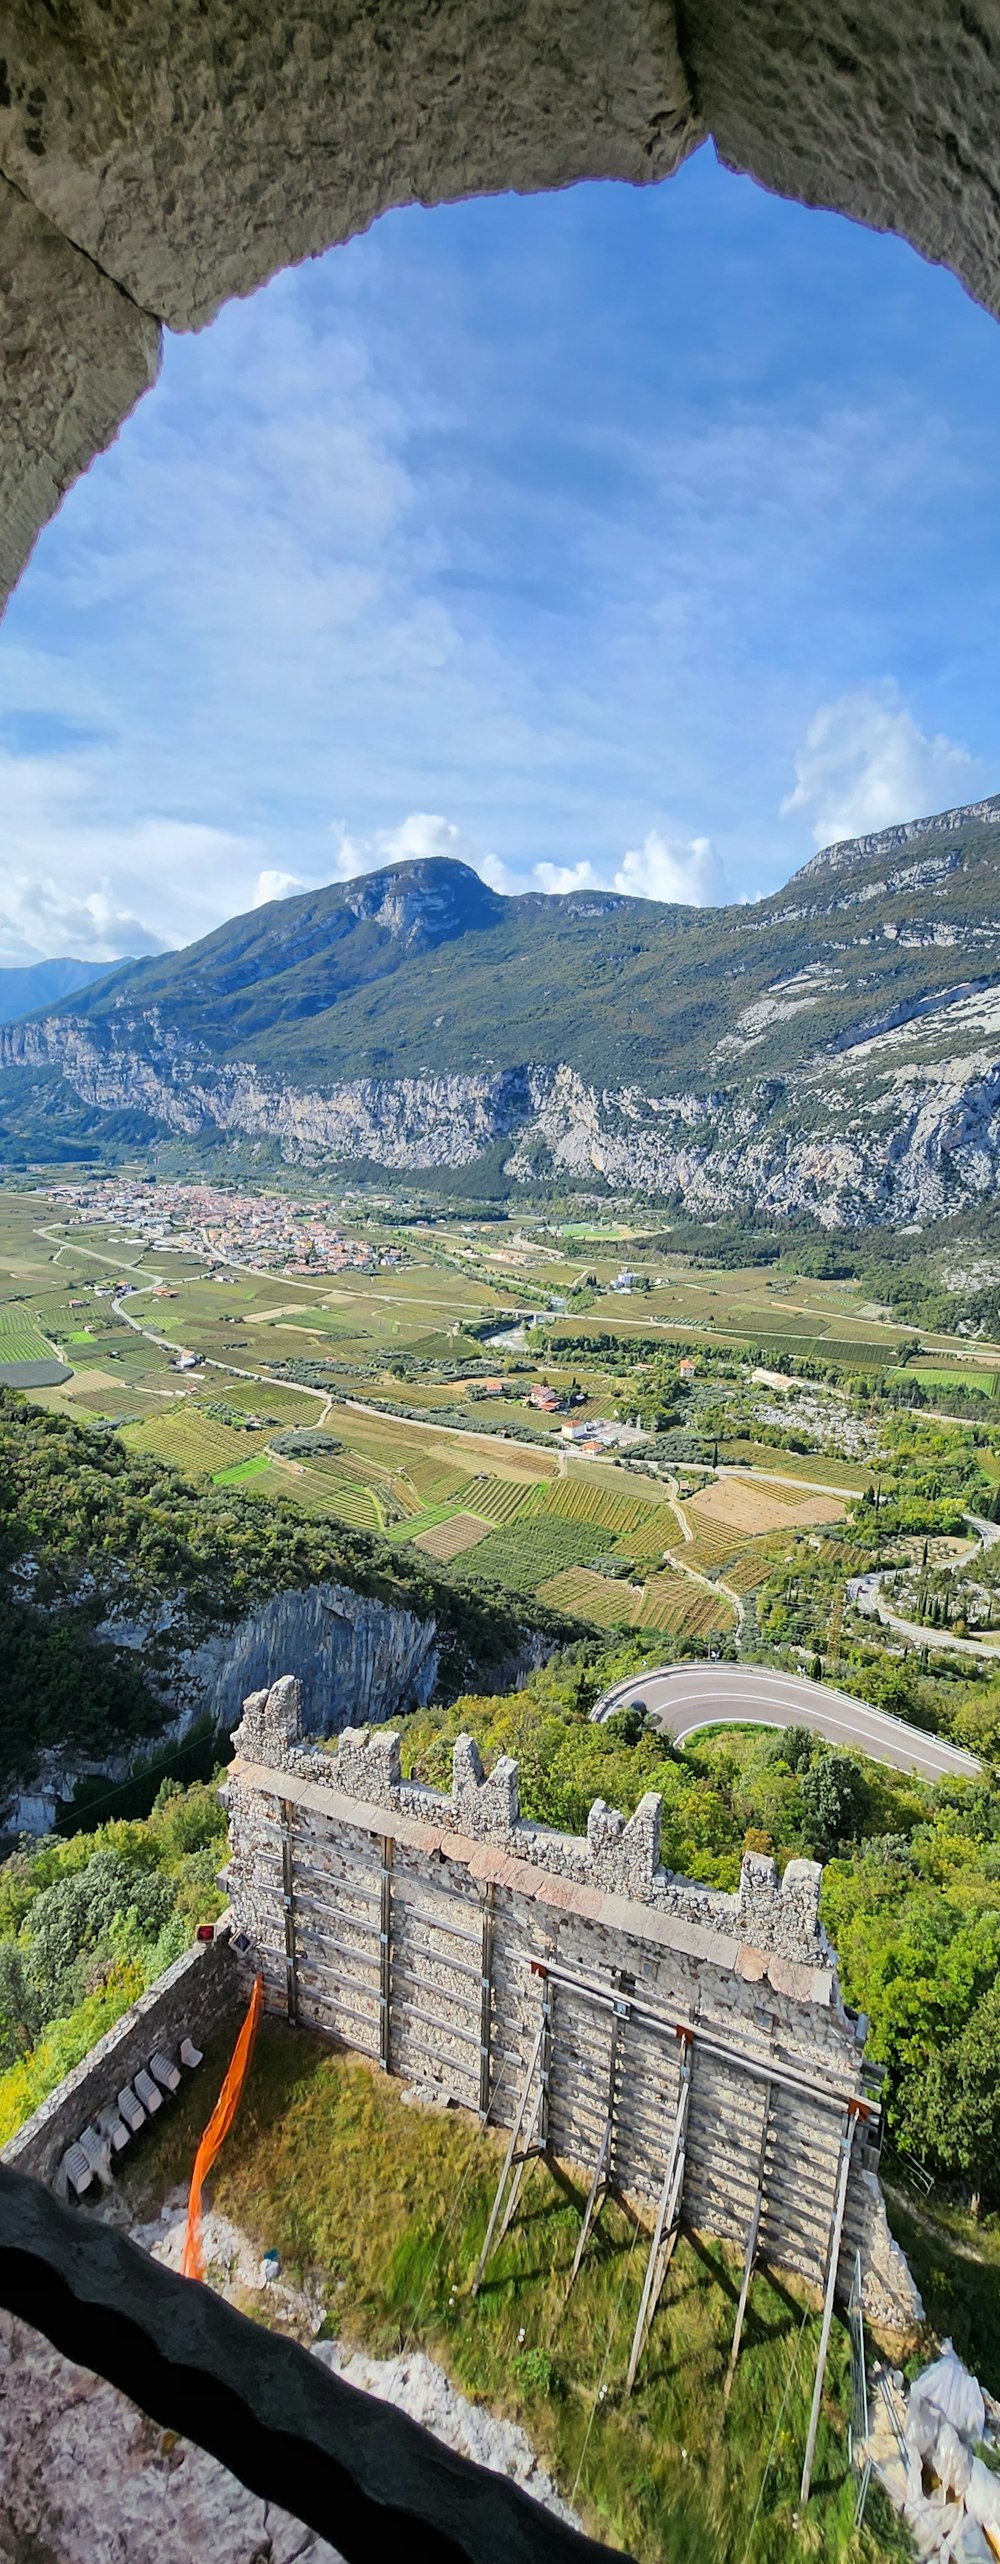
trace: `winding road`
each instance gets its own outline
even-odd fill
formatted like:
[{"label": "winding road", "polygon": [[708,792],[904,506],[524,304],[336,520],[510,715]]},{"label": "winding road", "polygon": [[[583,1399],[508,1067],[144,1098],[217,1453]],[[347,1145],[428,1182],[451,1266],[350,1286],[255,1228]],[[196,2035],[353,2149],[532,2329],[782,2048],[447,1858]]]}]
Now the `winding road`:
[{"label": "winding road", "polygon": [[632,1676],[608,1692],[591,1713],[598,1723],[632,1702],[640,1703],[676,1744],[708,1725],[726,1724],[806,1727],[838,1746],[857,1749],[880,1761],[930,1780],[977,1777],[982,1767],[975,1756],[828,1686],[760,1667],[683,1663]]}]

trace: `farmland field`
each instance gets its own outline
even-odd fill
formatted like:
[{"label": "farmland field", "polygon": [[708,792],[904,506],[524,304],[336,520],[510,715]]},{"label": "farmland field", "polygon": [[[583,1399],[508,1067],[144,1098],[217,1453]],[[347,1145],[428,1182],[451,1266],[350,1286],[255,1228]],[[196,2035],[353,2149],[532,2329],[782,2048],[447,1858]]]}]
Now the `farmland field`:
[{"label": "farmland field", "polygon": [[548,1517],[557,1516],[584,1524],[594,1525],[617,1535],[630,1534],[635,1528],[648,1522],[651,1509],[648,1502],[631,1494],[577,1479],[563,1478],[549,1487],[539,1501],[539,1510]]},{"label": "farmland field", "polygon": [[712,1524],[697,1516],[692,1516],[696,1536],[686,1544],[679,1537],[673,1544],[688,1566],[706,1574],[728,1573],[731,1567],[746,1554],[756,1536],[724,1523]]},{"label": "farmland field", "polygon": [[467,1505],[485,1520],[500,1525],[513,1520],[529,1502],[536,1508],[541,1500],[531,1489],[515,1481],[497,1479],[486,1476],[475,1476],[466,1483],[464,1498]]},{"label": "farmland field", "polygon": [[741,1598],[753,1594],[766,1580],[779,1560],[788,1553],[788,1544],[776,1535],[769,1535],[745,1549],[726,1571],[726,1581]]},{"label": "farmland field", "polygon": [[123,1429],[123,1439],[136,1451],[170,1463],[180,1470],[199,1476],[244,1463],[265,1446],[267,1435],[244,1432],[213,1420],[189,1405],[179,1413],[168,1412]]},{"label": "farmland field", "polygon": [[[942,1332],[893,1320],[870,1280],[799,1272],[782,1244],[767,1264],[698,1265],[671,1226],[655,1236],[597,1221],[576,1255],[572,1227],[523,1211],[535,1234],[525,1242],[508,1217],[393,1210],[393,1184],[374,1210],[359,1189],[341,1208],[343,1228],[360,1242],[358,1265],[326,1272],[269,1266],[157,1237],[154,1217],[172,1190],[164,1180],[102,1211],[51,1195],[0,1192],[0,1359],[41,1357],[53,1341],[75,1367],[67,1383],[37,1392],[43,1408],[91,1421],[191,1476],[359,1533],[392,1552],[412,1543],[448,1582],[532,1597],[588,1627],[646,1633],[652,1647],[674,1636],[706,1649],[734,1630],[735,1611],[713,1579],[749,1597],[794,1550],[794,1567],[746,1618],[751,1640],[788,1655],[872,1645],[853,1619],[843,1580],[871,1561],[870,1508],[862,1506],[857,1544],[819,1540],[878,1479],[891,1486],[890,1437],[911,1430],[886,1399],[909,1381],[931,1402],[962,1386],[979,1391],[974,1463],[964,1479],[951,1444],[928,1472],[931,1545],[949,1504],[959,1525],[968,1487],[983,1512],[1000,1471],[1000,1407],[988,1404],[996,1376],[964,1331],[948,1337],[943,1294],[928,1311]],[[586,1457],[562,1438],[567,1416],[604,1434],[602,1419],[633,1431]],[[624,1254],[639,1270],[634,1291],[610,1292]],[[317,1441],[276,1450],[291,1426],[315,1428]],[[530,1403],[541,1378],[560,1400],[551,1415]],[[754,1379],[760,1350],[784,1376],[777,1384]],[[924,1357],[901,1369],[900,1351],[920,1340]]]},{"label": "farmland field", "polygon": [[725,1596],[713,1594],[682,1575],[665,1573],[648,1581],[634,1624],[639,1628],[709,1638],[714,1635],[730,1633],[735,1625],[736,1612]]},{"label": "farmland field", "polygon": [[456,1571],[510,1586],[515,1592],[536,1593],[542,1583],[565,1567],[583,1565],[611,1545],[609,1535],[598,1527],[558,1517],[531,1516],[497,1528],[471,1553],[468,1567],[460,1566]]},{"label": "farmland field", "polygon": [[51,1353],[51,1344],[43,1334],[34,1312],[29,1308],[18,1306],[0,1306],[0,1363],[26,1362],[43,1359]]},{"label": "farmland field", "polygon": [[687,1507],[688,1517],[697,1529],[720,1522],[746,1533],[763,1532],[797,1524],[817,1525],[841,1519],[845,1508],[836,1498],[822,1495],[812,1496],[765,1486],[741,1476],[725,1476],[691,1499]]},{"label": "farmland field", "polygon": [[214,1473],[214,1484],[221,1486],[232,1486],[244,1484],[268,1470],[269,1464],[265,1454],[257,1454],[243,1461]]},{"label": "farmland field", "polygon": [[[745,1460],[769,1478],[787,1478],[809,1484],[843,1489],[845,1494],[860,1494],[870,1478],[872,1468],[862,1460],[845,1460],[830,1452],[802,1455],[743,1439],[726,1444],[726,1457],[732,1460]],[[780,1487],[772,1490],[780,1498]]]},{"label": "farmland field", "polygon": [[904,1385],[912,1380],[928,1391],[960,1388],[989,1397],[995,1394],[999,1373],[994,1369],[984,1365],[974,1369],[960,1364],[931,1366],[912,1362],[901,1370],[892,1372],[892,1381]]},{"label": "farmland field", "polygon": [[539,1599],[553,1608],[588,1621],[599,1627],[632,1627],[642,1599],[642,1588],[626,1582],[604,1577],[586,1568],[567,1568],[546,1580],[537,1590]]},{"label": "farmland field", "polygon": [[414,1544],[439,1563],[446,1563],[490,1537],[488,1525],[471,1514],[459,1511],[437,1525],[415,1534]]}]

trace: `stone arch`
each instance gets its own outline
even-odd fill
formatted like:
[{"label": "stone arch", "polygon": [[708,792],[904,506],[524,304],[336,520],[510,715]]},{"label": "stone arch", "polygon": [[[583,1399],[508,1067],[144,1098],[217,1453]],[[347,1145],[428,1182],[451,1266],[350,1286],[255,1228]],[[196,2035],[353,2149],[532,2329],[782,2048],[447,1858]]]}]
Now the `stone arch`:
[{"label": "stone arch", "polygon": [[353,236],[387,208],[505,190],[529,192],[601,177],[655,184],[711,135],[723,161],[777,191],[904,235],[928,258],[946,263],[991,311],[1000,307],[1000,0],[686,0],[279,0],[61,0],[57,9],[8,0],[0,61],[0,598],[14,585],[41,525],[156,376],[161,328],[200,328],[228,297],[249,293],[277,270]]}]

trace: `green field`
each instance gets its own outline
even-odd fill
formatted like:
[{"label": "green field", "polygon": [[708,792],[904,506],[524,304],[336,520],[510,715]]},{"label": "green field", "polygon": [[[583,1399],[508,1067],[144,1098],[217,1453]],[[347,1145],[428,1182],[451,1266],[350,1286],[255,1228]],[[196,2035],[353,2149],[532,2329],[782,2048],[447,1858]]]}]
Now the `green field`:
[{"label": "green field", "polygon": [[51,1354],[51,1344],[42,1333],[37,1317],[31,1309],[15,1305],[0,1306],[0,1362],[7,1363],[32,1361],[42,1359]]},{"label": "green field", "polygon": [[996,1385],[1000,1375],[996,1370],[982,1366],[975,1368],[954,1364],[927,1365],[920,1363],[912,1363],[891,1374],[892,1380],[903,1385],[916,1380],[922,1388],[929,1390],[945,1390],[960,1388],[987,1398],[996,1394]]},{"label": "green field", "polygon": [[565,1568],[548,1579],[537,1589],[539,1599],[554,1608],[603,1628],[633,1627],[642,1598],[642,1589],[626,1581],[603,1577],[588,1568]]}]

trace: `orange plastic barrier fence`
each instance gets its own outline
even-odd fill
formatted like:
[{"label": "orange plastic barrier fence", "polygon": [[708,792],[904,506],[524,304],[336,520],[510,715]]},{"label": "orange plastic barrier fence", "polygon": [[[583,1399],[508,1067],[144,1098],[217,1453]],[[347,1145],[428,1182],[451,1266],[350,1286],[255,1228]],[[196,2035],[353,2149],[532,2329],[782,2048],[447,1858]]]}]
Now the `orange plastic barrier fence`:
[{"label": "orange plastic barrier fence", "polygon": [[198,2146],[190,2186],[182,2275],[200,2280],[204,2277],[201,2216],[203,2183],[235,2118],[248,2073],[263,2003],[263,1977],[257,1976],[250,2001],[217,2102]]}]

